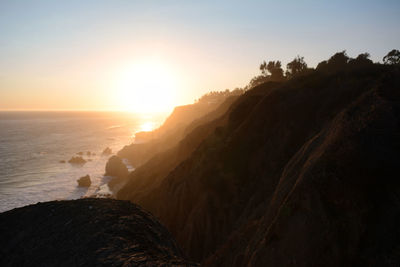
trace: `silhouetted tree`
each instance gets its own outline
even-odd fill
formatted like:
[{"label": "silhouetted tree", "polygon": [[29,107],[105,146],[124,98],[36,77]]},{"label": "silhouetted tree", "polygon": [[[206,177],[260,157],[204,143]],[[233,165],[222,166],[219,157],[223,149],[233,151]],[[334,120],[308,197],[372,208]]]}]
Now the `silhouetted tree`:
[{"label": "silhouetted tree", "polygon": [[261,72],[263,75],[267,75],[268,74],[267,69],[267,63],[264,61],[263,61],[260,66],[259,68]]},{"label": "silhouetted tree", "polygon": [[369,53],[361,53],[363,54],[359,54],[355,59],[350,59],[349,62],[348,62],[351,67],[360,67],[369,65],[373,64],[372,60],[369,59],[370,55]]},{"label": "silhouetted tree", "polygon": [[326,71],[330,72],[334,71],[338,71],[346,68],[348,63],[350,59],[347,55],[345,49],[344,51],[335,53],[328,61],[324,61],[318,64],[317,69],[318,70]]},{"label": "silhouetted tree", "polygon": [[308,69],[307,66],[306,62],[304,61],[304,57],[297,56],[295,59],[287,64],[286,77],[288,78],[292,78],[300,74],[305,72]]},{"label": "silhouetted tree", "polygon": [[246,87],[245,89],[247,90],[259,85],[268,81],[270,81],[270,75],[260,75],[253,77],[249,83]]},{"label": "silhouetted tree", "polygon": [[268,62],[264,61],[260,64],[259,68],[261,72],[261,75],[260,75],[253,77],[248,86],[246,86],[248,90],[249,89],[252,88],[260,84],[264,83],[268,81],[281,81],[284,79],[283,72],[280,61],[270,61]]},{"label": "silhouetted tree", "polygon": [[330,68],[335,68],[339,69],[345,66],[348,62],[350,58],[347,55],[345,49],[344,51],[336,53],[328,60],[328,66],[332,67]]},{"label": "silhouetted tree", "polygon": [[276,81],[283,80],[284,76],[283,75],[283,70],[281,66],[281,62],[279,61],[269,61],[267,65],[267,69],[271,74],[271,80],[272,80]]},{"label": "silhouetted tree", "polygon": [[383,60],[384,64],[395,65],[396,65],[400,64],[400,51],[395,49],[391,50],[386,56],[383,57]]},{"label": "silhouetted tree", "polygon": [[224,91],[212,91],[207,93],[203,95],[198,99],[195,101],[198,103],[209,103],[207,104],[214,103],[218,103],[222,101],[229,96],[244,94],[244,89],[238,88],[236,88],[232,91],[231,92],[228,88]]},{"label": "silhouetted tree", "polygon": [[321,61],[320,64],[319,62],[316,68],[318,70],[322,70],[326,69],[328,64],[327,60],[323,60],[325,61]]},{"label": "silhouetted tree", "polygon": [[363,61],[367,61],[371,63],[372,63],[372,60],[369,59],[370,55],[368,52],[364,52],[366,53],[359,54],[356,59],[356,60]]}]

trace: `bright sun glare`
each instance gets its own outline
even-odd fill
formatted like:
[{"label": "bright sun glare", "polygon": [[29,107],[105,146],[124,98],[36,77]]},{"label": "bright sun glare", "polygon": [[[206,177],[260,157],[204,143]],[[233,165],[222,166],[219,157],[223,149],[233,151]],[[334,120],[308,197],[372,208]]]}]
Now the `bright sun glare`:
[{"label": "bright sun glare", "polygon": [[143,62],[138,62],[124,69],[117,77],[117,88],[121,109],[141,113],[146,113],[165,112],[170,110],[175,104],[177,85],[176,75],[173,73],[172,68],[155,60]]},{"label": "bright sun glare", "polygon": [[154,123],[152,122],[144,122],[146,123],[142,123],[140,126],[140,131],[149,132],[147,131],[152,131],[154,128]]}]

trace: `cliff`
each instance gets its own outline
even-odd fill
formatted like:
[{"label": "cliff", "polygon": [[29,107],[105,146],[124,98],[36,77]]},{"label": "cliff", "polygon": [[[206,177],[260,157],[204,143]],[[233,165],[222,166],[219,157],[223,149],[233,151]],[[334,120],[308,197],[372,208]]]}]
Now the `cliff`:
[{"label": "cliff", "polygon": [[137,167],[143,164],[156,155],[174,147],[186,136],[187,132],[205,122],[214,119],[220,114],[225,112],[234,99],[238,97],[235,92],[230,95],[226,94],[219,96],[212,102],[201,101],[194,104],[176,107],[171,114],[166,120],[161,127],[150,132],[140,132],[136,134],[137,143],[128,145],[118,152],[118,156],[128,159],[133,166]]},{"label": "cliff", "polygon": [[150,214],[139,207],[128,202],[108,199],[82,199],[70,201],[57,201],[42,203],[12,210],[0,214],[0,266],[7,266],[143,266],[197,266],[185,260],[182,253],[170,233]]},{"label": "cliff", "polygon": [[191,129],[177,145],[162,153],[157,154],[131,174],[127,183],[118,193],[118,198],[137,202],[157,216],[173,234],[186,253],[193,259],[210,266],[267,266],[298,265],[302,266],[375,265],[394,265],[400,261],[398,247],[400,236],[397,226],[400,219],[398,168],[400,161],[399,153],[400,115],[400,70],[394,66],[372,65],[332,72],[314,71],[295,79],[280,83],[265,83],[247,92],[229,105],[226,112]]}]

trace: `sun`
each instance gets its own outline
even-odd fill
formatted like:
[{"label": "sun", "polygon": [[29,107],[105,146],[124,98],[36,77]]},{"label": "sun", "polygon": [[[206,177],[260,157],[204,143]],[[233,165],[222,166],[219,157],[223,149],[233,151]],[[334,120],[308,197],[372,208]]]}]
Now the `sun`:
[{"label": "sun", "polygon": [[156,60],[145,61],[137,62],[123,69],[117,76],[116,83],[116,87],[118,94],[120,109],[140,113],[148,113],[167,112],[171,110],[175,104],[177,88],[177,82],[176,75],[171,67]]}]

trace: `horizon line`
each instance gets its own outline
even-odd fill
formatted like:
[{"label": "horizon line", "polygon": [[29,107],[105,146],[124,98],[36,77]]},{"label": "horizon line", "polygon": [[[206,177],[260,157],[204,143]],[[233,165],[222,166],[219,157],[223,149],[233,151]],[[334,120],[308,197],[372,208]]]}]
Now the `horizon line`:
[{"label": "horizon line", "polygon": [[0,109],[0,112],[119,112],[123,113],[142,114],[159,114],[168,113],[168,111],[148,112],[144,112],[134,111],[119,109]]}]

